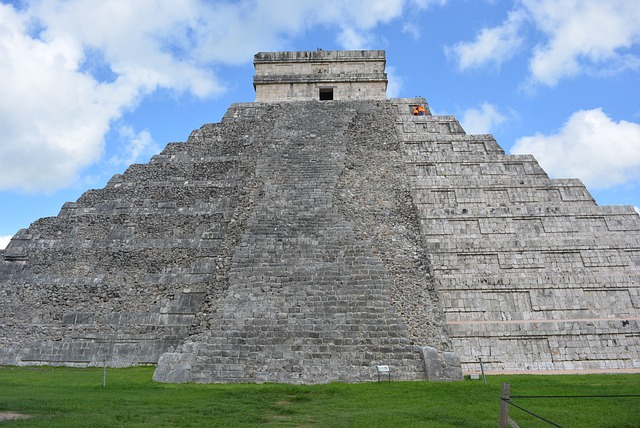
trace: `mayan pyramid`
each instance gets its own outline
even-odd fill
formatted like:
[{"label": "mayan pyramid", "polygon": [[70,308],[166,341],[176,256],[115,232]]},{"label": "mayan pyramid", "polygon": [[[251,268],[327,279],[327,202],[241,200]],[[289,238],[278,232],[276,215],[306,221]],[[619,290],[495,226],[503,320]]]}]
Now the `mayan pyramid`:
[{"label": "mayan pyramid", "polygon": [[[598,206],[579,179],[550,179],[531,155],[506,155],[491,135],[467,135],[454,116],[432,116],[424,98],[386,99],[385,51],[320,51],[260,53],[254,57],[256,102],[232,104],[221,121],[195,130],[184,143],[171,143],[147,164],[131,166],[101,189],[87,191],[75,202],[65,203],[57,217],[42,218],[19,232],[0,255],[0,365],[126,366],[157,363],[154,379],[166,382],[266,382],[309,383],[375,380],[379,365],[389,366],[392,379],[460,379],[463,373],[478,372],[481,358],[488,373],[539,372],[640,372],[640,216],[629,206]],[[414,105],[427,106],[427,115],[413,116]]]}]

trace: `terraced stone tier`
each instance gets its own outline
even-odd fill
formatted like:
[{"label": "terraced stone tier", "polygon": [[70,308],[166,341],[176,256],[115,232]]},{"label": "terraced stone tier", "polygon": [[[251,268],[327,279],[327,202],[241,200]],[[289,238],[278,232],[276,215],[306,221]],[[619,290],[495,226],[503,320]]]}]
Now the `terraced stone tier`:
[{"label": "terraced stone tier", "polygon": [[468,372],[478,371],[480,357],[487,371],[501,372],[560,371],[640,371],[640,219],[632,207],[599,207],[579,180],[550,180],[531,155],[505,155],[490,135],[466,136],[454,117],[410,116],[410,106],[425,100],[393,100],[399,114],[397,127],[404,145],[404,158],[411,181],[423,236],[448,326],[453,347],[461,357],[463,369]]}]

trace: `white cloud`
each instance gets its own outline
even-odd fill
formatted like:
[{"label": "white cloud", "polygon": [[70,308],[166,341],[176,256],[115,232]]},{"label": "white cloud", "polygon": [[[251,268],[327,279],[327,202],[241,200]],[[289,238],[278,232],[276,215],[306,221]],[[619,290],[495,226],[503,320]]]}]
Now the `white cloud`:
[{"label": "white cloud", "polygon": [[[263,1],[148,0],[142,1],[101,0],[31,0],[18,9],[0,2],[0,122],[0,189],[20,189],[28,191],[52,191],[68,185],[88,166],[104,157],[104,136],[124,111],[134,109],[142,98],[160,88],[201,97],[212,96],[225,90],[224,84],[217,80],[213,67],[220,64],[249,63],[257,51],[283,49],[288,40],[314,27],[321,27],[334,32],[336,42],[346,49],[370,48],[379,41],[374,28],[400,18],[408,10],[424,9],[445,1],[411,0],[367,0],[310,2],[295,0]],[[138,134],[131,152],[122,154],[119,159],[132,156],[146,144],[151,135]]]},{"label": "white cloud", "polygon": [[638,57],[624,51],[640,41],[640,8],[636,0],[574,0],[559,2],[552,0],[522,0],[536,26],[547,38],[546,42],[535,47],[530,63],[530,71],[534,82],[549,85],[555,85],[559,79],[575,75],[594,68],[606,71],[615,71],[627,68],[637,69],[640,64]]},{"label": "white cloud", "polygon": [[0,236],[0,249],[5,249],[9,243],[12,237],[13,236]]},{"label": "white cloud", "polygon": [[419,40],[421,36],[421,32],[419,27],[416,25],[412,23],[405,23],[403,26],[402,31],[407,34],[408,34],[415,40]]},{"label": "white cloud", "polygon": [[347,46],[351,49],[363,49],[370,45],[372,39],[370,34],[360,32],[353,28],[345,28],[338,34],[338,39],[339,43],[343,46]]},{"label": "white cloud", "polygon": [[131,126],[122,126],[119,130],[120,139],[124,141],[124,148],[122,152],[125,156],[114,156],[109,160],[113,164],[127,166],[133,163],[141,161],[142,156],[148,157],[158,152],[160,148],[155,143],[150,133],[146,130],[136,133]]},{"label": "white cloud", "polygon": [[[140,96],[161,87],[182,91],[186,90],[203,97],[220,88],[206,72],[166,53],[153,34],[145,32],[145,22],[154,21],[151,17],[141,20],[137,17],[146,15],[135,10],[132,3],[99,2],[50,2],[33,3],[32,8],[17,12],[9,5],[0,5],[0,88],[0,139],[4,142],[0,148],[0,188],[19,188],[29,191],[51,191],[69,184],[84,167],[100,159],[103,154],[104,136],[113,120],[119,117],[123,110],[135,106]],[[99,50],[115,75],[113,81],[104,81],[84,71],[86,52],[93,52]],[[163,27],[156,29],[155,35],[162,34]]]},{"label": "white cloud", "polygon": [[620,184],[640,181],[640,124],[626,121],[615,122],[600,109],[576,111],[558,132],[552,135],[538,134],[518,139],[512,148],[510,153],[519,154],[529,153],[534,155],[542,166],[552,177],[579,178],[590,188],[607,188]]},{"label": "white cloud", "polygon": [[210,7],[197,0],[191,2],[200,5],[198,12],[193,16],[200,17],[196,21],[195,31],[186,35],[192,40],[194,57],[233,64],[249,62],[255,52],[266,49],[274,50],[284,47],[289,38],[303,33],[314,27],[323,27],[334,34],[335,41],[344,49],[360,49],[371,48],[378,40],[374,31],[375,27],[401,17],[407,9],[414,9],[417,3],[422,10],[430,5],[430,1],[400,0],[334,0],[314,1],[284,0],[270,1],[246,0],[233,3],[227,2],[210,2]]},{"label": "white cloud", "polygon": [[524,18],[523,13],[519,10],[510,12],[507,18],[503,24],[497,27],[489,28],[486,27],[481,30],[473,42],[460,42],[450,47],[444,48],[447,56],[452,57],[456,60],[460,70],[479,67],[489,64],[493,64],[498,67],[505,61],[511,58],[517,51],[523,41],[520,31]]},{"label": "white cloud", "polygon": [[495,128],[497,126],[506,121],[507,117],[500,113],[495,105],[485,102],[478,108],[467,109],[462,116],[461,123],[466,132],[470,134],[487,134],[492,132]]},{"label": "white cloud", "polygon": [[426,9],[433,6],[443,6],[447,4],[449,0],[410,0],[410,7],[415,7],[421,9]]},{"label": "white cloud", "polygon": [[[447,0],[410,0],[409,4],[409,8],[415,8],[423,10],[427,9],[434,6],[444,6],[447,4]],[[415,40],[419,40],[421,36],[421,30],[420,26],[411,21],[403,23],[402,32],[403,32],[411,36]]]},{"label": "white cloud", "polygon": [[529,52],[530,83],[554,86],[560,79],[584,73],[597,74],[612,74],[629,69],[640,70],[640,57],[630,49],[640,43],[640,10],[637,0],[568,0],[560,2],[556,0],[519,0],[502,25],[480,29],[473,42],[461,42],[446,48],[447,55],[455,60],[460,70],[464,70],[492,65],[499,66],[529,45],[534,47]]}]

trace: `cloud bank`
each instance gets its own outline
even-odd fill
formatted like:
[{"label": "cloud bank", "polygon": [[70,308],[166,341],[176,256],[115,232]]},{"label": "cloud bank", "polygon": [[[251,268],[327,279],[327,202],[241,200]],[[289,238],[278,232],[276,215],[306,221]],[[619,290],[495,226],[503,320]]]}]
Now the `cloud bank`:
[{"label": "cloud bank", "polygon": [[460,42],[450,47],[445,47],[446,56],[454,57],[460,70],[464,70],[483,66],[487,64],[492,64],[498,68],[505,61],[509,60],[517,51],[523,43],[523,38],[520,33],[525,15],[523,11],[519,10],[510,13],[508,17],[503,24],[497,27],[489,28],[485,27],[477,34],[474,42]]},{"label": "cloud bank", "polygon": [[[580,75],[609,76],[628,70],[640,70],[640,56],[637,49],[640,44],[640,8],[636,0],[570,0],[559,2],[555,0],[519,0],[500,25],[483,27],[471,41],[460,42],[445,48],[446,55],[454,61],[460,71],[484,68],[500,69],[501,65],[519,55],[528,56],[528,74],[526,84],[555,87],[561,80]],[[558,132],[552,135],[537,134],[519,139],[511,149],[511,153],[533,153],[545,170],[555,177],[579,177],[590,188],[608,188],[620,184],[637,183],[640,179],[640,124],[624,121],[617,122],[599,109],[576,111]],[[500,122],[501,118],[496,106],[485,104],[478,109],[468,110],[461,119],[468,132],[486,132]]]},{"label": "cloud bank", "polygon": [[[124,112],[134,109],[144,97],[159,89],[201,97],[213,97],[225,91],[225,84],[216,77],[215,67],[245,63],[258,51],[285,47],[289,39],[319,26],[334,33],[334,40],[344,49],[364,49],[377,42],[375,28],[402,17],[405,13],[445,4],[445,0],[367,0],[310,2],[295,0],[261,1],[150,0],[140,1],[105,0],[34,0],[20,3],[21,7],[0,3],[0,119],[0,190],[53,191],[66,186],[86,167],[102,159],[105,152],[105,135]],[[130,145],[115,161],[133,161],[152,145],[153,137],[145,131],[130,129],[125,124],[119,135],[129,138]]]},{"label": "cloud bank", "polygon": [[479,107],[466,110],[461,119],[461,123],[466,132],[470,134],[486,134],[490,133],[498,126],[506,121],[507,117],[500,113],[495,105],[484,101]]},{"label": "cloud bank", "polygon": [[[447,55],[454,60],[461,71],[488,66],[498,67],[520,52],[529,56],[529,83],[554,86],[562,79],[585,73],[596,74],[614,74],[628,69],[640,70],[640,57],[631,49],[640,43],[640,9],[636,0],[568,0],[560,2],[555,0],[519,0],[510,14],[499,26],[482,28],[473,41],[457,43],[446,48]],[[526,35],[528,31],[542,37],[542,42],[528,46]]]},{"label": "cloud bank", "polygon": [[569,178],[578,177],[589,187],[600,189],[608,188],[623,183],[640,182],[640,124],[624,121],[615,122],[600,109],[578,111],[573,114],[557,133],[550,135],[537,134],[519,139],[510,150],[514,154],[533,154],[550,176],[558,178]]}]

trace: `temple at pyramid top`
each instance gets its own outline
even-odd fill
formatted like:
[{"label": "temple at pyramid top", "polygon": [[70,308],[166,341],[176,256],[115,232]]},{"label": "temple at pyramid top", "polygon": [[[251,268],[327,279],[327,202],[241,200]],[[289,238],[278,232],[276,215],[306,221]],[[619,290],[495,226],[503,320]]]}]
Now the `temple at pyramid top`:
[{"label": "temple at pyramid top", "polygon": [[379,100],[386,99],[387,78],[385,71],[385,50],[330,51],[318,50],[312,51],[278,52],[262,52],[254,55],[254,64],[256,72],[254,79],[254,87],[256,91],[256,102],[308,101],[313,100]]}]

